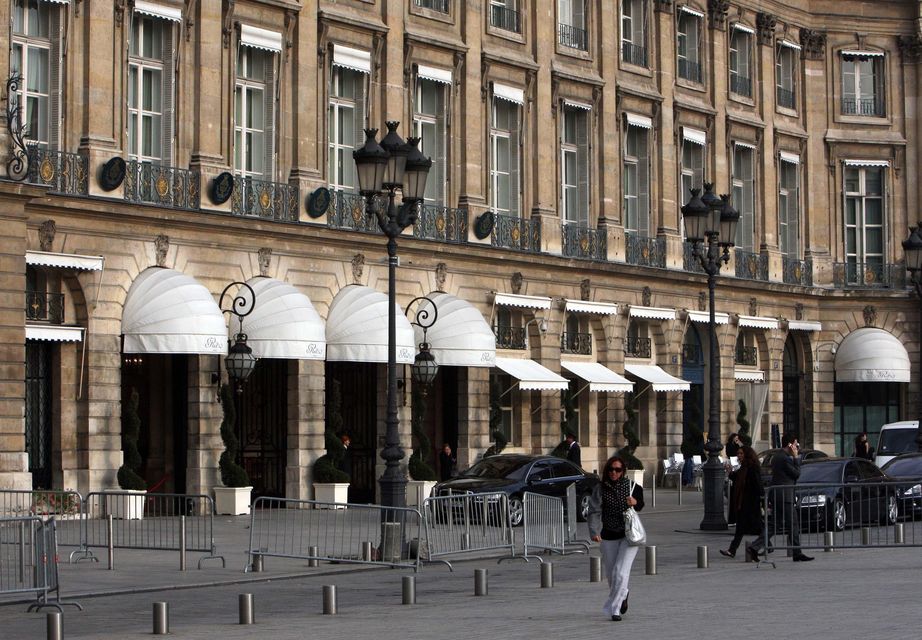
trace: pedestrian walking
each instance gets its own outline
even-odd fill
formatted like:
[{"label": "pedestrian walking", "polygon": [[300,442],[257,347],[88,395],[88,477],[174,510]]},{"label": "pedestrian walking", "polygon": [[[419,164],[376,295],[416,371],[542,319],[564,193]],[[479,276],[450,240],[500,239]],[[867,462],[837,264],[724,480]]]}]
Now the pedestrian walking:
[{"label": "pedestrian walking", "polygon": [[729,436],[725,446],[725,452],[728,458],[737,456],[740,448],[743,444],[743,443],[738,433],[734,432]]},{"label": "pedestrian walking", "polygon": [[454,470],[457,460],[449,443],[444,443],[442,450],[439,454],[440,480],[445,481],[453,477]]},{"label": "pedestrian walking", "polygon": [[642,510],[644,504],[642,487],[631,482],[626,476],[626,462],[619,456],[615,455],[608,459],[603,468],[602,481],[593,489],[588,516],[589,531],[592,540],[600,543],[604,570],[609,586],[609,593],[603,608],[606,615],[610,615],[612,621],[620,621],[628,609],[628,584],[632,565],[639,547],[630,545],[625,537],[624,512],[631,506],[636,511]]},{"label": "pedestrian walking", "polygon": [[739,468],[729,473],[733,488],[730,498],[731,510],[735,514],[736,522],[735,533],[728,550],[719,550],[723,556],[734,558],[745,534],[758,536],[763,533],[763,522],[761,512],[763,489],[759,462],[756,452],[750,447],[742,445],[737,452],[740,464]]},{"label": "pedestrian walking", "polygon": [[567,448],[566,458],[570,461],[579,466],[581,466],[581,449],[574,433],[570,432],[566,432],[565,441]]}]

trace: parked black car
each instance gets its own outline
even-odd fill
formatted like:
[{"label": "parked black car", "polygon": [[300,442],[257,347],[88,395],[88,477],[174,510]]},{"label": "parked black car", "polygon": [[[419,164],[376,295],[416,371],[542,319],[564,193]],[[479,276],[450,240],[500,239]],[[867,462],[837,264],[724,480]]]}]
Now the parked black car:
[{"label": "parked black car", "polygon": [[911,516],[916,513],[922,511],[922,453],[906,453],[898,456],[887,462],[881,469],[886,475],[896,481],[902,481],[896,487],[897,504],[900,516]]},{"label": "parked black car", "polygon": [[896,495],[886,483],[891,480],[878,467],[868,460],[856,458],[828,458],[820,460],[808,461],[802,465],[795,495],[799,510],[802,527],[811,531],[824,530],[840,531],[850,524],[893,524],[898,516]]},{"label": "parked black car", "polygon": [[589,500],[593,487],[600,481],[596,475],[585,471],[570,461],[554,457],[517,454],[504,454],[484,458],[456,477],[438,484],[433,489],[432,495],[436,496],[461,493],[480,493],[501,492],[507,495],[512,526],[518,526],[522,523],[524,515],[523,495],[526,491],[551,496],[565,498],[568,484],[576,483],[578,519],[585,519],[588,513]]},{"label": "parked black car", "polygon": [[[785,450],[781,448],[773,448],[757,454],[760,462],[760,469],[763,482],[763,485],[767,486],[771,483],[772,471],[771,463],[775,455],[785,454]],[[829,457],[825,452],[819,450],[809,449],[801,449],[799,456],[800,461],[803,462],[821,459],[825,459]]]}]

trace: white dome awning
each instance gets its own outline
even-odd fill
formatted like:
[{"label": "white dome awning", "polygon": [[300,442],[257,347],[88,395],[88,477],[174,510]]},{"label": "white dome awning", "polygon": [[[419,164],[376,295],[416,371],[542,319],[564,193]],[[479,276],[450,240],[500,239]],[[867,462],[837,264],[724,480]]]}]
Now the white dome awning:
[{"label": "white dome awning", "polygon": [[[327,361],[367,362],[386,363],[388,350],[388,296],[364,285],[348,285],[339,291],[332,301],[326,323]],[[413,364],[416,352],[413,329],[400,308],[395,303],[396,331],[396,363]]]},{"label": "white dome awning", "polygon": [[192,277],[168,268],[150,267],[137,276],[129,289],[123,310],[121,328],[123,339],[123,353],[198,354],[215,354],[222,355],[227,353],[227,330],[223,315],[209,290]]},{"label": "white dome awning", "polygon": [[908,354],[902,343],[890,333],[881,329],[864,327],[847,335],[839,347],[835,359],[836,382],[909,382],[911,365]]},{"label": "white dome awning", "polygon": [[[256,302],[251,313],[242,319],[243,333],[247,335],[247,343],[257,358],[270,358],[324,360],[326,351],[325,325],[308,297],[291,285],[273,278],[259,276],[247,281],[255,293]],[[231,314],[228,334],[231,338],[240,331],[241,321]],[[241,293],[249,295],[244,289]]]},{"label": "white dome awning", "polygon": [[[436,362],[440,366],[494,367],[496,361],[495,346],[495,335],[481,313],[467,301],[443,292],[433,292],[427,296],[435,305],[437,312],[436,320],[427,331],[426,338]],[[416,345],[423,343],[423,329],[413,324]],[[416,313],[425,313],[432,306],[426,301],[421,301]]]}]

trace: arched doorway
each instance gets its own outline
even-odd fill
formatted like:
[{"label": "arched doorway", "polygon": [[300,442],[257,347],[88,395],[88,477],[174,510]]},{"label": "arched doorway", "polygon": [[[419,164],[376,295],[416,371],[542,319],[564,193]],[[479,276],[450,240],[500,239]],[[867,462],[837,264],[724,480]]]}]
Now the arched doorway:
[{"label": "arched doorway", "polygon": [[703,347],[701,337],[695,325],[691,323],[687,330],[682,348],[682,378],[690,383],[690,389],[683,392],[683,442],[694,440],[697,433],[703,434],[706,430],[706,422],[704,416],[704,397],[705,385]]},{"label": "arched doorway", "polygon": [[804,436],[802,432],[803,420],[802,392],[803,376],[802,366],[797,347],[793,337],[789,335],[785,342],[783,354],[782,388],[783,398],[783,433],[796,433],[803,440]]}]

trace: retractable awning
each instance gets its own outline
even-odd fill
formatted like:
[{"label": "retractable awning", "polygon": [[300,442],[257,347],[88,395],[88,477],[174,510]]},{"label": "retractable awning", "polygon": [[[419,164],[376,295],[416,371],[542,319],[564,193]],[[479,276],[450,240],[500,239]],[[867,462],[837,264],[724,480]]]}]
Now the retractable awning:
[{"label": "retractable awning", "polygon": [[541,309],[546,310],[550,309],[551,301],[550,297],[544,296],[534,296],[518,294],[514,294],[494,293],[494,304],[496,305],[535,309]]},{"label": "retractable awning", "polygon": [[123,353],[192,354],[225,354],[227,350],[227,328],[222,314],[211,292],[195,279],[175,270],[161,267],[150,267],[137,276],[129,289],[122,314],[121,332],[123,336]]},{"label": "retractable awning", "polygon": [[681,391],[686,391],[690,389],[690,383],[682,379],[673,376],[669,374],[660,367],[655,365],[625,364],[625,372],[651,384],[653,391],[658,392]]},{"label": "retractable awning", "polygon": [[[386,363],[388,347],[388,296],[364,285],[348,285],[339,291],[332,301],[326,323],[327,361],[337,361]],[[394,310],[396,321],[396,362],[410,365],[414,361],[416,350],[413,330],[402,309],[395,303]]]},{"label": "retractable awning", "polygon": [[533,360],[497,357],[495,366],[519,381],[519,387],[521,391],[540,390],[566,390],[570,383],[564,378],[539,364]]},{"label": "retractable awning", "polygon": [[864,327],[852,332],[846,336],[839,347],[835,357],[836,382],[910,382],[910,362],[908,354],[900,340],[886,331],[878,328]]},{"label": "retractable awning", "polygon": [[[247,343],[257,358],[275,358],[323,360],[326,353],[325,325],[308,297],[291,285],[270,277],[254,277],[247,281],[255,293],[256,302],[251,313],[242,319],[243,333],[247,334]],[[241,324],[237,317],[231,315],[228,334],[231,338],[240,331]]]},{"label": "retractable awning", "polygon": [[27,325],[25,328],[26,340],[46,341],[55,342],[81,342],[83,338],[84,327],[80,327],[53,325],[31,326]]},{"label": "retractable awning", "polygon": [[[495,363],[495,335],[481,313],[467,301],[443,292],[433,292],[427,296],[435,305],[437,312],[436,320],[427,331],[426,338],[436,362],[440,366],[492,367]],[[413,324],[416,345],[423,342],[423,329]],[[431,309],[431,305],[424,300],[416,312],[422,313]]]},{"label": "retractable awning", "polygon": [[633,383],[598,362],[566,361],[561,360],[561,366],[575,375],[589,383],[589,390],[593,392],[631,392],[633,388]]},{"label": "retractable awning", "polygon": [[734,369],[734,377],[736,381],[749,382],[764,382],[764,372],[759,370],[748,370]]},{"label": "retractable awning", "polygon": [[61,268],[68,268],[77,270],[96,271],[102,271],[105,259],[101,256],[95,256],[49,252],[35,251],[26,251],[26,264],[32,266],[43,266]]}]

